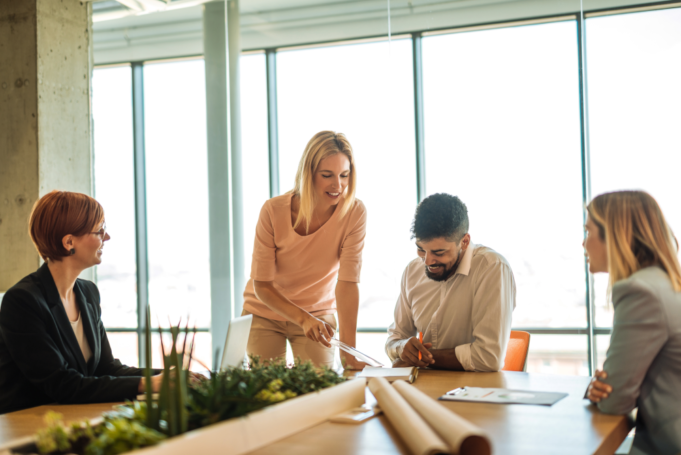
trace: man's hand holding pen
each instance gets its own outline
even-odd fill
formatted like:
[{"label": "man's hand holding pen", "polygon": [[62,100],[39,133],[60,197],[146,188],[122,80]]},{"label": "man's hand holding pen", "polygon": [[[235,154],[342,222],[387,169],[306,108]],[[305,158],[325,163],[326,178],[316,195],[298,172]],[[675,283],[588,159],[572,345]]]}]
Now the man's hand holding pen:
[{"label": "man's hand holding pen", "polygon": [[[432,343],[427,343],[423,344],[415,337],[410,337],[404,347],[400,359],[393,364],[394,367],[401,366],[410,366],[427,367],[435,363],[433,356],[428,349],[432,348]],[[419,359],[419,354],[421,354],[421,359]]]}]

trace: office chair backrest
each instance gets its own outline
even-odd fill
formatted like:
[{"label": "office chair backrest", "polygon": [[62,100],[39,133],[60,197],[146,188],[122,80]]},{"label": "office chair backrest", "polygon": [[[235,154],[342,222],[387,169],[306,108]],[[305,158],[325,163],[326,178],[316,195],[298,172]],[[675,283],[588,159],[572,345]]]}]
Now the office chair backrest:
[{"label": "office chair backrest", "polygon": [[510,338],[505,359],[503,370],[506,371],[525,371],[528,351],[529,351],[530,335],[528,332],[518,331],[511,331]]}]

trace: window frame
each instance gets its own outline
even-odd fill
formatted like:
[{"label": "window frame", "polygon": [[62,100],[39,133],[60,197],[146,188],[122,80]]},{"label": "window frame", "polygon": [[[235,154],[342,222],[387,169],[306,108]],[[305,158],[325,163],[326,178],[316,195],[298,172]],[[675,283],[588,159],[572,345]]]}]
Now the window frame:
[{"label": "window frame", "polygon": [[[412,50],[414,90],[415,138],[415,166],[418,203],[425,197],[425,160],[423,90],[422,37],[438,34],[445,34],[476,30],[485,30],[575,20],[577,28],[580,110],[580,134],[582,182],[583,216],[586,221],[586,205],[591,197],[589,162],[587,72],[585,55],[586,43],[585,25],[588,18],[665,9],[681,8],[681,3],[672,1],[646,5],[633,5],[545,17],[530,17],[511,21],[483,23],[436,30],[419,30],[408,34],[412,42]],[[134,159],[136,247],[137,277],[137,328],[106,327],[107,332],[116,333],[137,332],[140,364],[145,364],[144,342],[149,278],[148,269],[146,195],[143,68],[146,63],[155,63],[159,61],[205,58],[201,54],[159,60],[124,62],[94,66],[95,69],[127,64],[132,68],[132,96]],[[377,40],[389,40],[390,36],[363,37],[339,42],[322,42],[304,43],[279,48],[245,49],[241,53],[264,52],[266,57],[267,98],[268,118],[269,176],[271,198],[279,194],[279,161],[276,60],[279,51],[295,49],[330,46]],[[611,335],[612,327],[596,327],[594,317],[593,275],[588,271],[588,264],[585,257],[584,265],[586,288],[586,327],[579,328],[519,327],[513,329],[540,335],[587,335],[589,375],[594,373],[597,361],[596,335]],[[387,333],[387,327],[359,327],[357,333]],[[209,328],[197,328],[197,332],[210,332]]]}]

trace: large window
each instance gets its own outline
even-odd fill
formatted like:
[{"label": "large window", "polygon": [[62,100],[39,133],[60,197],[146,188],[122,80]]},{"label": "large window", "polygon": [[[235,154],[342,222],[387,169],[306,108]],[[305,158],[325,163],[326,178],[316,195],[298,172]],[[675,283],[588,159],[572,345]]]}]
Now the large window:
[{"label": "large window", "polygon": [[[587,20],[587,44],[590,129],[591,183],[593,196],[609,191],[632,189],[644,189],[656,198],[676,235],[681,234],[681,209],[678,202],[678,178],[681,167],[681,137],[678,133],[681,122],[681,17],[681,9],[664,10],[591,18]],[[594,277],[596,286],[594,290],[596,325],[606,327],[612,326],[612,305],[607,297],[607,275],[599,274]],[[598,338],[597,350],[603,354],[607,351],[608,336]],[[601,365],[605,357],[601,355],[598,360]]]},{"label": "large window", "polygon": [[[149,299],[153,327],[159,323],[165,327],[190,317],[190,324],[202,328],[210,327],[211,316],[211,297],[209,257],[205,79],[203,58],[190,60],[144,64],[144,73],[146,181],[149,269]],[[197,340],[196,355],[207,364],[210,360],[210,338],[203,335]]]},{"label": "large window", "polygon": [[[354,147],[358,179],[357,197],[368,207],[368,226],[361,279],[357,347],[387,362],[383,347],[406,264],[416,256],[409,229],[418,198],[441,191],[457,195],[468,205],[472,241],[495,249],[510,262],[517,284],[517,303],[512,326],[533,333],[527,371],[563,374],[589,374],[592,359],[601,364],[608,348],[613,306],[606,299],[606,277],[586,274],[582,244],[585,196],[621,189],[645,189],[658,199],[674,231],[681,229],[675,182],[681,163],[681,140],[677,132],[681,119],[681,7],[661,10],[582,18],[578,12],[568,17],[445,32],[418,32],[395,39],[319,45],[246,54],[241,59],[242,190],[243,220],[232,220],[243,227],[244,264],[234,264],[234,272],[249,276],[255,227],[262,204],[268,197],[291,190],[298,163],[308,140],[321,129],[344,132]],[[105,207],[111,239],[97,273],[106,323],[115,349],[126,353],[123,361],[137,363],[130,351],[137,343],[137,296],[135,242],[135,176],[131,101],[133,72],[144,69],[147,223],[150,305],[163,326],[188,316],[204,331],[198,335],[197,354],[206,365],[211,365],[209,245],[204,60],[165,61],[96,69],[93,84],[96,195]],[[270,188],[270,168],[279,179],[279,188]],[[586,286],[596,283],[589,296]]]},{"label": "large window", "polygon": [[[130,64],[116,67],[96,69],[93,75],[93,99],[94,139],[96,150],[94,164],[95,196],[104,208],[108,233],[112,237],[105,245],[102,264],[97,267],[97,281],[101,297],[102,319],[106,327],[133,329],[137,327],[137,291],[135,237],[135,213],[134,192],[132,111],[131,107],[132,87],[131,69]],[[109,338],[112,348],[128,364],[137,365],[137,334],[133,332],[112,334]]]},{"label": "large window", "polygon": [[111,238],[105,246],[102,264],[97,267],[98,287],[103,296],[102,305],[106,325],[111,327],[134,328],[137,322],[135,231],[132,112],[131,107],[131,69],[129,65],[95,70],[93,77],[93,97],[94,139],[97,149],[94,168],[96,185],[95,195],[105,210],[107,230]]},{"label": "large window", "polygon": [[429,37],[423,40],[424,89],[426,153],[426,187],[429,194],[444,192],[459,196],[469,209],[471,241],[493,248],[510,262],[517,282],[517,307],[513,315],[514,325],[522,327],[582,327],[586,324],[582,213],[578,67],[575,21]]},{"label": "large window", "polygon": [[[575,20],[563,22],[424,37],[423,46],[426,188],[428,194],[444,192],[459,196],[468,208],[472,242],[490,247],[504,256],[510,263],[517,284],[517,305],[513,315],[513,327],[586,327],[586,285],[584,271],[582,208],[578,60]],[[580,360],[586,366],[586,350],[582,350]]]},{"label": "large window", "polygon": [[166,325],[168,318],[174,323],[189,315],[199,327],[210,327],[210,301],[208,222],[208,200],[204,61],[198,59],[177,62],[146,64],[144,70],[147,205],[149,258],[149,298],[153,322],[158,316]]},{"label": "large window", "polygon": [[[211,340],[207,328],[210,324],[210,275],[209,271],[205,83],[203,59],[181,61],[137,64],[135,69],[143,71],[144,82],[135,89],[144,93],[144,150],[138,150],[146,163],[145,188],[147,208],[146,221],[135,216],[135,175],[142,170],[134,167],[132,100],[133,73],[130,65],[95,70],[93,81],[93,113],[95,125],[95,195],[105,208],[108,230],[112,238],[107,244],[107,254],[97,272],[98,285],[102,296],[103,321],[111,333],[110,337],[114,354],[127,364],[138,365],[138,297],[136,239],[136,229],[146,230],[148,242],[149,300],[152,311],[152,327],[167,327],[189,318],[190,324],[204,331],[196,336],[195,356],[206,365],[211,365]],[[161,365],[159,336],[154,335],[153,366]]]},{"label": "large window", "polygon": [[261,207],[270,196],[269,175],[268,134],[266,75],[266,62],[264,53],[244,55],[240,60],[242,152],[242,178],[243,202],[244,256],[245,261],[242,272],[246,279],[250,278],[251,261],[255,235],[255,231]]}]

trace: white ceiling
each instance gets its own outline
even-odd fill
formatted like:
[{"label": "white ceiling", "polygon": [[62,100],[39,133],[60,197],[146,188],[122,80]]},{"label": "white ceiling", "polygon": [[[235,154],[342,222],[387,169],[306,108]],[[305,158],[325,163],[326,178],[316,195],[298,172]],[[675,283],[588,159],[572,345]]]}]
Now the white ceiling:
[{"label": "white ceiling", "polygon": [[[350,10],[364,9],[366,5],[373,4],[371,8],[378,7],[383,10],[387,10],[388,0],[380,0],[376,1],[368,0],[240,0],[240,12],[247,14],[257,13],[262,14],[272,12],[281,12],[285,11],[295,14],[296,10],[315,8],[330,8]],[[171,0],[167,2],[163,0],[93,0],[95,16],[116,11],[137,14],[147,11],[167,10],[180,9],[184,7],[189,7],[213,0]],[[390,0],[391,8],[416,7],[445,3],[479,3],[481,0]],[[136,9],[125,5],[137,5]]]},{"label": "white ceiling", "polygon": [[[476,24],[509,21],[574,13],[580,10],[580,0],[240,0],[241,47],[246,50],[270,48],[321,42],[388,35],[388,1],[390,4],[390,26],[393,34],[432,30]],[[203,54],[203,0],[171,0],[167,5],[160,0],[94,0],[93,6],[95,64]],[[582,0],[585,10],[592,10],[650,3],[654,0]],[[146,11],[160,6],[166,9],[162,11]],[[137,10],[122,5],[122,3],[135,6]]]}]

